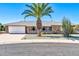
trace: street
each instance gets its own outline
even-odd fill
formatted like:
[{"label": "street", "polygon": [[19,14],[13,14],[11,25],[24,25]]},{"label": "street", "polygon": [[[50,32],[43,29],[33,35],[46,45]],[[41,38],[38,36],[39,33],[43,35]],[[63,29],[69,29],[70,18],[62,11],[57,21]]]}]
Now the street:
[{"label": "street", "polygon": [[16,44],[8,44],[0,45],[0,56],[79,56],[79,44],[75,43],[74,44],[70,43],[18,43]]}]

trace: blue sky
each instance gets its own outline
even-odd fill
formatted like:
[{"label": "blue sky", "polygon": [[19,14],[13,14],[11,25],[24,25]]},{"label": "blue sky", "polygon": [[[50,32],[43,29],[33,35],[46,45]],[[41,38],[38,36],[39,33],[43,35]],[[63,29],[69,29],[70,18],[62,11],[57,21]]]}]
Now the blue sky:
[{"label": "blue sky", "polygon": [[[76,23],[79,24],[79,4],[75,3],[52,3],[49,5],[53,7],[52,8],[54,11],[55,12],[50,15],[52,15],[52,19],[51,19],[48,17],[43,17],[42,20],[45,21],[52,21],[50,20],[55,21],[61,22],[63,17],[65,16],[70,20],[71,20],[72,23]],[[7,23],[19,21],[23,21],[24,20],[24,16],[20,14],[26,9],[27,9],[24,3],[1,3],[0,6],[0,22],[4,24]],[[36,20],[36,19],[32,17],[30,17],[26,18],[27,21],[31,21]]]}]

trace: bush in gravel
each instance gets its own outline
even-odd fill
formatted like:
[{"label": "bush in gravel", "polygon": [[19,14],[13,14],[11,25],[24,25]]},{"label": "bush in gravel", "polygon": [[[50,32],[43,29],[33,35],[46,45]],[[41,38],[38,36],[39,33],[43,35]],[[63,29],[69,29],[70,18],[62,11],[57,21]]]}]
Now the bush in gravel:
[{"label": "bush in gravel", "polygon": [[70,20],[68,20],[65,16],[62,21],[62,23],[63,33],[65,37],[69,37],[72,32],[73,34],[73,30]]},{"label": "bush in gravel", "polygon": [[0,22],[0,31],[5,31],[5,29],[4,24],[3,26]]}]

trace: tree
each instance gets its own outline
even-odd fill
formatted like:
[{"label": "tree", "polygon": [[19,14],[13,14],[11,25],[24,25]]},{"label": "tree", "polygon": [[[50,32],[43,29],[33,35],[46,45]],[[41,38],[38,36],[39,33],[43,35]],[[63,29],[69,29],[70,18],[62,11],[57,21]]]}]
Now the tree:
[{"label": "tree", "polygon": [[69,20],[65,17],[64,16],[62,23],[63,32],[65,37],[69,37],[72,32],[73,34],[73,30],[70,20]]},{"label": "tree", "polygon": [[31,3],[33,4],[29,4],[27,5],[26,3],[26,7],[29,9],[27,9],[21,14],[25,16],[24,18],[29,17],[27,16],[32,16],[36,18],[37,19],[36,24],[36,25],[38,36],[41,36],[42,24],[41,18],[44,16],[50,16],[51,18],[51,13],[54,12],[51,7],[51,5],[50,7],[48,3]]},{"label": "tree", "polygon": [[5,29],[4,25],[0,23],[0,31],[4,31]]}]

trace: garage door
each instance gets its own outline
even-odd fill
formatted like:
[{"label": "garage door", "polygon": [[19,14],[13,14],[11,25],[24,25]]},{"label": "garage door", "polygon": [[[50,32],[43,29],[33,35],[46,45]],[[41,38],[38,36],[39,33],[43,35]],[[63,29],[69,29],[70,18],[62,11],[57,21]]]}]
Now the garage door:
[{"label": "garage door", "polygon": [[25,26],[8,26],[9,33],[25,33]]}]

